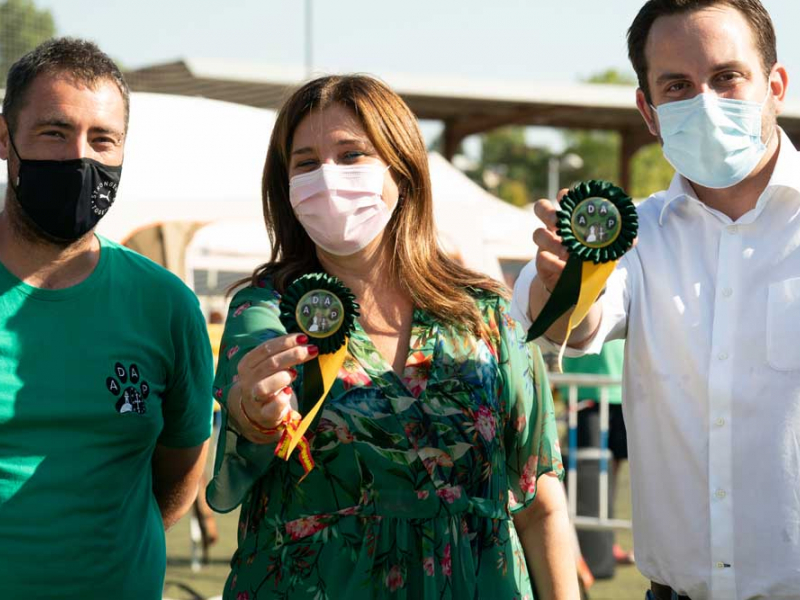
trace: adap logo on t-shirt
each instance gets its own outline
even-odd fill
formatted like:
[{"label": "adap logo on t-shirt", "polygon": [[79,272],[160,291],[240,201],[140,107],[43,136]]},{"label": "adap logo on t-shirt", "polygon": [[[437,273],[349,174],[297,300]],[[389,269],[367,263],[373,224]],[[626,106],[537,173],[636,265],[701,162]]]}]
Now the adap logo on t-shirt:
[{"label": "adap logo on t-shirt", "polygon": [[150,386],[141,376],[139,369],[136,364],[130,364],[127,371],[121,362],[116,362],[114,369],[116,377],[107,377],[106,382],[106,388],[117,398],[116,409],[120,414],[131,412],[143,415],[146,411],[145,399],[149,396]]}]

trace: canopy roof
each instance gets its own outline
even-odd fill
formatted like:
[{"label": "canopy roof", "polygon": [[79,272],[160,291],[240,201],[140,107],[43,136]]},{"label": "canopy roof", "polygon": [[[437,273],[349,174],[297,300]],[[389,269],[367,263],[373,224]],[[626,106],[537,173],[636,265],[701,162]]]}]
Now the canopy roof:
[{"label": "canopy roof", "polygon": [[[634,102],[635,87],[618,85],[517,82],[438,77],[387,75],[384,80],[400,94],[419,118],[440,120],[454,127],[458,134],[468,135],[506,124],[537,125],[567,128],[629,130],[647,134]],[[133,89],[219,99],[264,108],[278,109],[289,92],[306,80],[303,72],[296,69],[277,68],[257,63],[226,60],[189,58],[128,71],[126,75]],[[800,102],[787,102],[780,124],[793,140],[800,140]]]}]

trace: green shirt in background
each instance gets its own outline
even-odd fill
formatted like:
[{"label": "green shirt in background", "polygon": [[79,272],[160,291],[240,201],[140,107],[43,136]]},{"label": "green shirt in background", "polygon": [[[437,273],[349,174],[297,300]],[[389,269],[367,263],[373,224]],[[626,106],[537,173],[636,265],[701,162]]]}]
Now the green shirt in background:
[{"label": "green shirt in background", "polygon": [[[588,354],[580,357],[563,359],[563,373],[606,375],[621,379],[624,353],[624,340],[614,340],[604,344],[600,354]],[[600,387],[578,387],[578,400],[592,399],[590,400],[600,401]],[[609,404],[621,404],[621,386],[613,386],[608,388]],[[568,388],[562,387],[560,391],[564,399],[568,398]]]},{"label": "green shirt in background", "polygon": [[152,489],[151,459],[156,443],[172,447],[200,446],[210,435],[212,367],[208,337],[196,297],[178,278],[144,257],[100,237],[102,253],[93,274],[76,286],[60,290],[36,289],[21,282],[0,264],[0,599],[30,599],[144,600],[161,599],[166,562],[163,523]]}]

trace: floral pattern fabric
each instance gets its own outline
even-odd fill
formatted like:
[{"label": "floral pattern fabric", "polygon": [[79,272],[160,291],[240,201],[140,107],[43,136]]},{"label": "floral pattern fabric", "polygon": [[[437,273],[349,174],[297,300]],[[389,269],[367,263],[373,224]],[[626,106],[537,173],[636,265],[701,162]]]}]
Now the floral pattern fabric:
[{"label": "floral pattern fabric", "polygon": [[[409,353],[402,377],[393,371],[359,325],[349,341],[347,358],[308,437],[316,466],[300,484],[303,469],[294,456],[287,462],[273,456],[274,445],[255,445],[226,427],[217,451],[215,475],[208,488],[208,500],[216,510],[229,511],[241,504],[238,544],[224,592],[225,600],[288,599],[468,599],[473,598],[534,599],[534,590],[511,515],[534,501],[538,476],[548,473],[563,476],[552,402],[539,349],[524,343],[524,333],[508,314],[508,302],[490,294],[476,293],[476,302],[483,317],[484,331],[480,337],[446,326],[419,309],[414,312]],[[233,299],[224,333],[214,391],[224,407],[229,389],[236,381],[238,359],[264,341],[285,333],[278,319],[280,296],[267,283],[240,291]],[[302,366],[293,387],[302,389]]]}]

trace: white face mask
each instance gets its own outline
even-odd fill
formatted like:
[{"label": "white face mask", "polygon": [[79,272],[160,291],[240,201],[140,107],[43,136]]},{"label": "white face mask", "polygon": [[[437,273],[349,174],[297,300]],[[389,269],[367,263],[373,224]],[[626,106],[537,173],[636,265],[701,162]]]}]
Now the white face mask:
[{"label": "white face mask", "polygon": [[769,89],[767,95],[762,103],[742,100],[721,98],[709,93],[699,94],[692,99],[667,103],[654,108],[658,116],[664,156],[676,170],[687,179],[708,188],[726,188],[735,185],[744,179],[755,169],[767,150],[767,144],[761,140],[762,110],[769,96]]},{"label": "white face mask", "polygon": [[353,254],[363,249],[383,231],[391,217],[391,212],[382,198],[385,172],[389,168],[375,163],[345,166],[326,164],[311,172],[295,176],[290,181],[290,200],[296,216],[314,243],[331,254],[345,256]]}]

